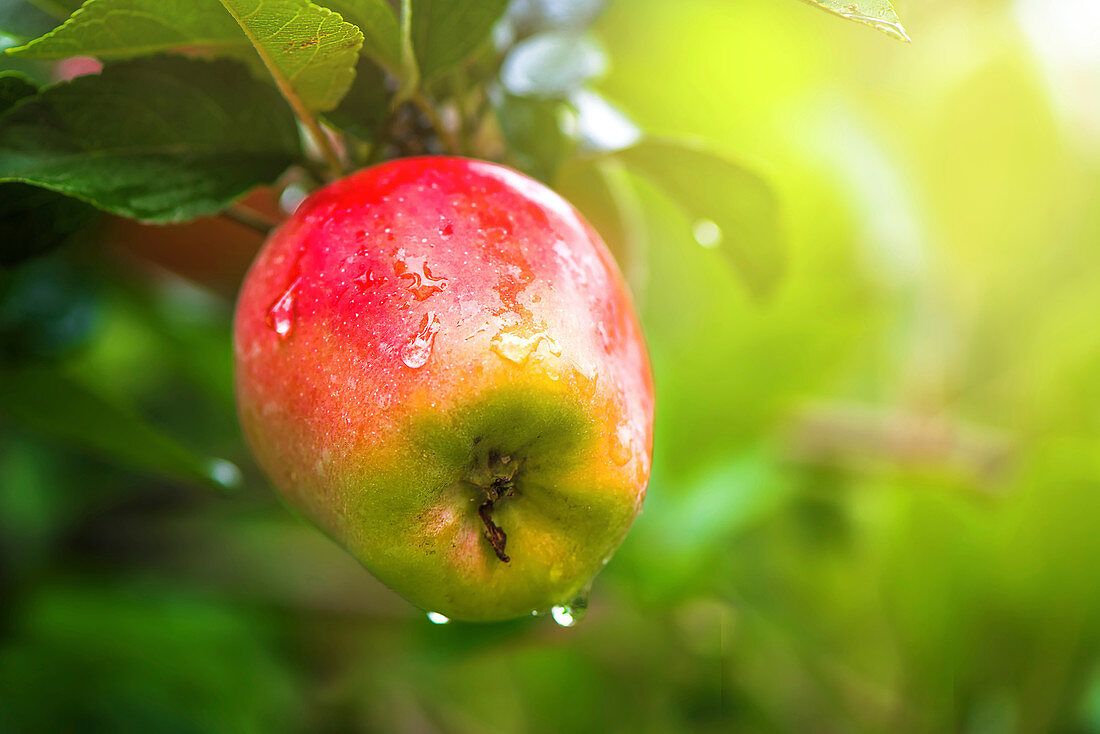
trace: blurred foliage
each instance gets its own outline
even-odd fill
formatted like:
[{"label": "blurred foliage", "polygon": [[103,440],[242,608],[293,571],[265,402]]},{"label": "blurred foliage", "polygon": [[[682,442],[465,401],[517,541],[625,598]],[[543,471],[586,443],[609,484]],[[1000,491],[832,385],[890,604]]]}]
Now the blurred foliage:
[{"label": "blurred foliage", "polygon": [[[145,419],[199,462],[216,455],[241,466],[243,489],[226,498],[117,463],[107,451],[67,443],[0,415],[0,731],[755,732],[1100,732],[1100,590],[1088,570],[1100,554],[1100,227],[1100,128],[1095,110],[1100,22],[1091,2],[897,2],[913,45],[771,0],[634,0],[611,3],[590,33],[612,62],[602,79],[582,77],[650,135],[702,141],[764,172],[774,188],[788,245],[785,275],[762,302],[725,265],[720,212],[704,217],[616,159],[567,159],[579,142],[569,135],[573,93],[523,96],[501,86],[492,101],[506,134],[549,132],[518,148],[600,225],[632,281],[650,342],[660,396],[655,464],[646,510],[595,586],[586,621],[567,631],[542,618],[491,626],[431,625],[322,536],[277,505],[242,444],[232,406],[229,300],[90,237],[4,273],[0,282],[0,340],[4,361],[58,371],[108,405],[128,405],[136,442]],[[586,26],[603,3],[574,0],[552,15],[515,2],[492,43]],[[369,106],[347,112],[365,143],[378,123]],[[495,78],[499,70],[472,51],[468,82]],[[720,172],[691,168],[702,191],[726,185]],[[194,258],[217,258],[216,240],[196,235]],[[18,67],[39,80],[48,67]]]}]

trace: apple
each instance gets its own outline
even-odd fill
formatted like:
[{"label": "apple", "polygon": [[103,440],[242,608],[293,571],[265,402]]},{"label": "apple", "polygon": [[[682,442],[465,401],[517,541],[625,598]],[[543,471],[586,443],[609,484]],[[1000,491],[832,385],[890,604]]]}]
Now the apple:
[{"label": "apple", "polygon": [[271,236],[245,278],[235,316],[236,385],[241,422],[257,460],[290,505],[319,525],[387,585],[438,619],[495,620],[539,613],[579,598],[619,545],[642,507],[650,469],[654,396],[646,348],[628,291],[604,243],[567,202],[542,184],[500,165],[452,156],[400,159],[358,172],[316,192]]}]

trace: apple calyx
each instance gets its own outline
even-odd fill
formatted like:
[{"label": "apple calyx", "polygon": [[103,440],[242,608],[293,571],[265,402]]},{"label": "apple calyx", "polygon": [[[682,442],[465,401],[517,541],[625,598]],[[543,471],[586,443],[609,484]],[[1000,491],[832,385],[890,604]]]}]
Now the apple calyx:
[{"label": "apple calyx", "polygon": [[477,467],[465,481],[479,489],[480,502],[477,512],[485,527],[485,537],[500,561],[504,563],[510,562],[510,558],[505,552],[507,537],[504,530],[493,521],[491,513],[498,502],[516,494],[515,477],[521,462],[513,460],[512,456],[503,456],[494,450],[488,453],[486,464]]}]

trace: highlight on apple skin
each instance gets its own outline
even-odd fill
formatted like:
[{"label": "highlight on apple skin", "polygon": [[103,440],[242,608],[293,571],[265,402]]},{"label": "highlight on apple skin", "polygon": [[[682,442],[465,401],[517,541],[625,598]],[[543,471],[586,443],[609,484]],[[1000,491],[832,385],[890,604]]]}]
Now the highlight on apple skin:
[{"label": "highlight on apple skin", "polygon": [[358,172],[314,193],[271,237],[248,272],[234,318],[238,410],[248,441],[263,469],[289,503],[337,540],[385,584],[438,617],[485,622],[543,612],[579,598],[619,545],[642,507],[650,470],[654,395],[645,343],[627,289],[605,244],[569,204],[545,186],[501,165],[447,156],[400,159]]}]

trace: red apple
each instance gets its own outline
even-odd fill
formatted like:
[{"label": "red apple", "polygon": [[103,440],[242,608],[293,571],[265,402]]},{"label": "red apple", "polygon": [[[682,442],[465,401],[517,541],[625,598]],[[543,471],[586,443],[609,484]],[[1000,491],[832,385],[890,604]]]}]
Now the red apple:
[{"label": "red apple", "polygon": [[459,158],[425,157],[399,160],[359,172],[313,194],[272,236],[246,276],[237,309],[235,331],[237,394],[242,423],[257,459],[287,500],[339,541],[382,581],[425,610],[464,620],[504,619],[565,605],[583,592],[622,540],[642,506],[650,469],[654,391],[643,337],[622,278],[601,239],[565,200],[541,184],[503,166]]}]

